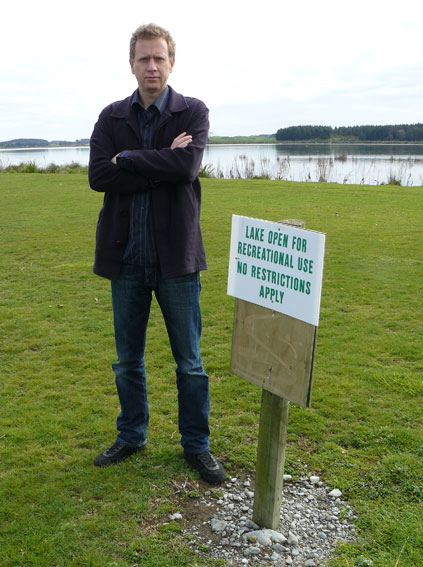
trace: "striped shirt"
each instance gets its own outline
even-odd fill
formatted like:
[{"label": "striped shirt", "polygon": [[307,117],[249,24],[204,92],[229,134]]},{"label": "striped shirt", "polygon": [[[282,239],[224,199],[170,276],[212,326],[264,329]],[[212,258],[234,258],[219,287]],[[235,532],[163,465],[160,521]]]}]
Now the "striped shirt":
[{"label": "striped shirt", "polygon": [[[132,196],[130,206],[129,238],[123,259],[124,264],[134,264],[152,268],[158,266],[158,259],[154,233],[154,226],[151,211],[151,191],[136,193]],[[132,102],[132,107],[137,113],[142,148],[153,149],[154,136],[160,116],[166,108],[169,96],[169,89],[167,87],[147,109],[142,106],[138,91],[136,89]],[[119,158],[125,158],[128,152],[120,152],[118,159],[119,166]]]}]

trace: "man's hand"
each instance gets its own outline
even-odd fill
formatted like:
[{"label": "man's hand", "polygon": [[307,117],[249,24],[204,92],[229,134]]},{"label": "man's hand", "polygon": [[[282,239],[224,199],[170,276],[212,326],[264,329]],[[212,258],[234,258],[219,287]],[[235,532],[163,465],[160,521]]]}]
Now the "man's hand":
[{"label": "man's hand", "polygon": [[179,147],[183,148],[187,146],[191,141],[192,143],[192,136],[186,133],[187,132],[182,132],[181,134],[176,137],[173,141],[171,145],[171,149],[174,149]]}]

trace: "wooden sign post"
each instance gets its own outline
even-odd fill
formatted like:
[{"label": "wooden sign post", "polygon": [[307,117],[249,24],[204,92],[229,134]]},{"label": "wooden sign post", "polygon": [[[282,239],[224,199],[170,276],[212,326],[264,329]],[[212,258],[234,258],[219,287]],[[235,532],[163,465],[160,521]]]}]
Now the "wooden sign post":
[{"label": "wooden sign post", "polygon": [[[234,326],[232,343],[231,370],[236,374],[262,387],[262,394],[257,457],[253,519],[260,526],[275,529],[279,526],[289,407],[290,400],[304,407],[310,406],[314,354],[316,341],[323,261],[324,235],[314,233],[307,236],[307,232],[285,229],[284,225],[305,227],[303,221],[282,221],[275,232],[275,223],[240,217],[233,222],[236,228],[231,247],[232,274],[230,269],[228,284],[228,293],[235,296]],[[309,310],[304,310],[304,303],[314,291],[314,301]],[[258,279],[260,286],[254,291],[248,276],[253,280]],[[296,313],[296,309],[305,321],[283,312]],[[245,300],[242,296],[254,299],[254,292],[257,296],[257,303]],[[266,307],[266,303],[270,298],[276,310]],[[259,263],[260,259],[271,260],[271,264]],[[260,284],[266,280],[273,285]],[[238,276],[233,275],[235,265]],[[318,243],[313,247],[312,240]]]},{"label": "wooden sign post", "polygon": [[286,444],[289,407],[289,401],[263,389],[262,394],[257,457],[253,517],[253,521],[261,526],[276,530],[279,525],[282,495]]}]

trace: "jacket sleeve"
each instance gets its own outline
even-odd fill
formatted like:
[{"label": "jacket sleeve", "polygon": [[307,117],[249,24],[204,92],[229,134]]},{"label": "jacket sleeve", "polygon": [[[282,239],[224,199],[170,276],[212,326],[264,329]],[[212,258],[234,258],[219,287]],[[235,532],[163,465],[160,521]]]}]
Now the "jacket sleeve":
[{"label": "jacket sleeve", "polygon": [[119,150],[115,147],[112,127],[108,115],[107,107],[100,115],[98,120],[94,127],[90,142],[90,154],[88,170],[88,177],[90,186],[93,190],[101,192],[133,193],[146,191],[151,188],[151,181],[146,177],[137,173],[122,169],[110,161]]},{"label": "jacket sleeve", "polygon": [[[119,164],[126,171],[133,172],[151,179],[153,183],[165,182],[172,183],[192,183],[198,175],[204,150],[207,143],[209,126],[208,109],[200,100],[191,113],[189,119],[181,123],[179,130],[174,137],[185,131],[192,136],[192,141],[187,147],[183,148],[142,149],[125,152],[125,157],[119,158]],[[168,142],[169,147],[174,138]]]}]

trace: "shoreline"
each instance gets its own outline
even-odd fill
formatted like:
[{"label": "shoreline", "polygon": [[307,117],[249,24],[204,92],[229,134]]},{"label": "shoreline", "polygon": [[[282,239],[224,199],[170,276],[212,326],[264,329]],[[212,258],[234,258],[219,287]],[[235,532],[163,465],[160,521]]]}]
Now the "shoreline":
[{"label": "shoreline", "polygon": [[[294,145],[317,146],[334,146],[338,145],[359,146],[423,146],[423,142],[401,142],[397,141],[393,142],[387,141],[368,141],[364,142],[352,141],[340,141],[342,140],[324,142],[320,141],[300,141],[283,141],[243,142],[226,141],[224,142],[208,142],[206,146],[220,146],[224,145],[241,146],[270,145],[290,146]],[[30,150],[34,151],[39,150],[77,149],[90,148],[89,144],[75,146],[70,145],[62,146],[22,146],[18,147],[14,146],[1,146],[0,151],[19,151]]]}]

